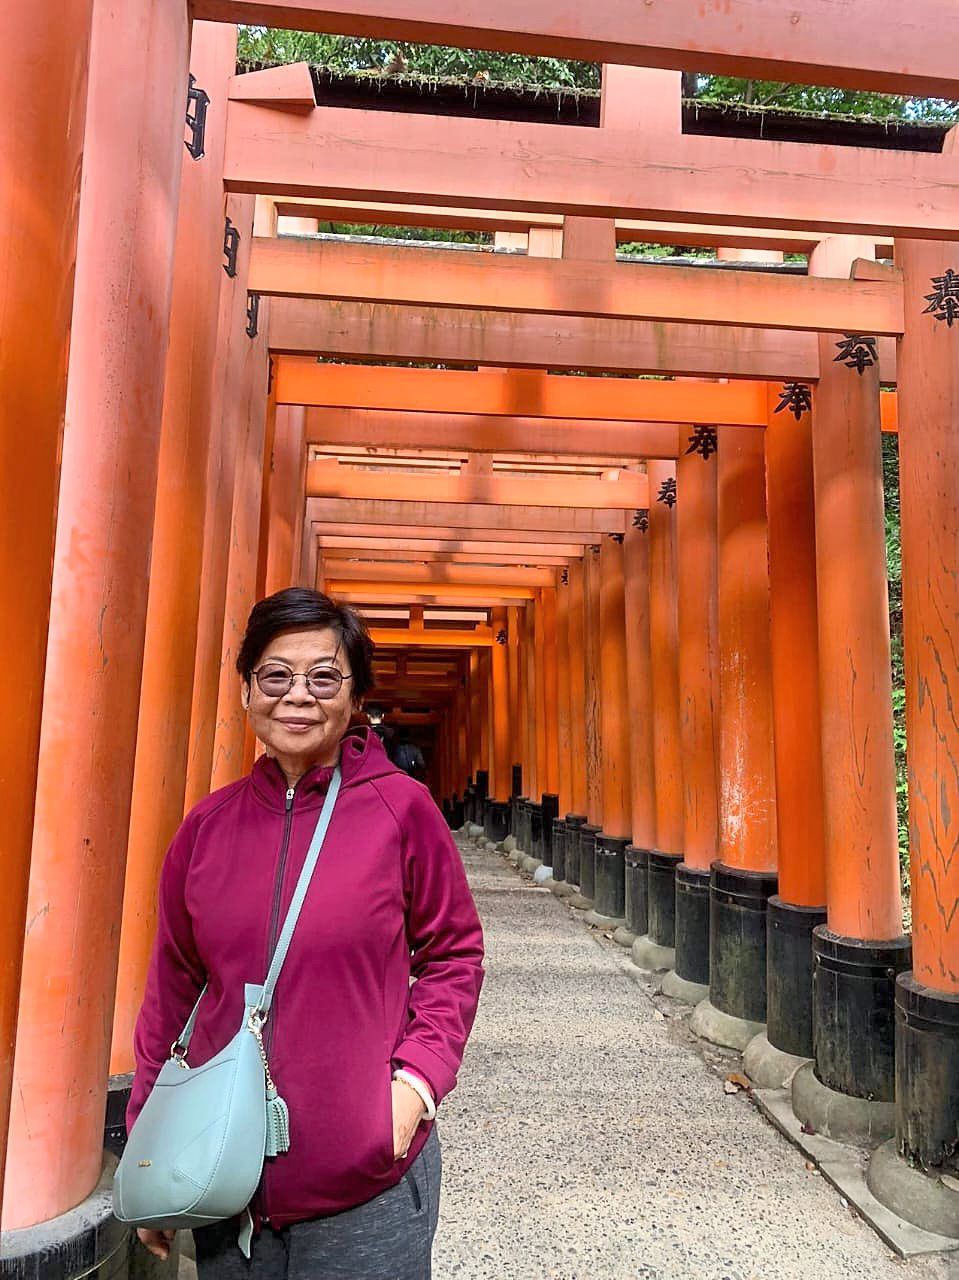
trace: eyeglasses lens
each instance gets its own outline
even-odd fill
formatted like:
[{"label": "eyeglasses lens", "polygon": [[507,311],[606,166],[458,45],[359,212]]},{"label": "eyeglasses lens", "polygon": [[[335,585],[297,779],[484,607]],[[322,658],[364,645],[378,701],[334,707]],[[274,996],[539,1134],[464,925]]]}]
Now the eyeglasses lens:
[{"label": "eyeglasses lens", "polygon": [[[311,695],[320,700],[329,700],[336,696],[343,684],[343,675],[334,667],[317,667],[306,673],[306,686]],[[257,683],[264,696],[272,698],[284,697],[293,686],[293,674],[286,666],[272,665],[261,668],[256,674]]]},{"label": "eyeglasses lens", "polygon": [[326,700],[334,698],[342,686],[343,678],[340,672],[335,668],[314,668],[307,675],[306,681],[309,692],[319,700]]}]

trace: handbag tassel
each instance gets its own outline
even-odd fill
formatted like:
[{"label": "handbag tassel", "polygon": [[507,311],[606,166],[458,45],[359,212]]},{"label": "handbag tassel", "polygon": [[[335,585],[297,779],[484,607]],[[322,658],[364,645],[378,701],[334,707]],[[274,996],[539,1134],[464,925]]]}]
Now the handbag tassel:
[{"label": "handbag tassel", "polygon": [[274,1157],[289,1150],[290,1144],[289,1117],[288,1106],[273,1086],[267,1090],[267,1127],[265,1156]]}]

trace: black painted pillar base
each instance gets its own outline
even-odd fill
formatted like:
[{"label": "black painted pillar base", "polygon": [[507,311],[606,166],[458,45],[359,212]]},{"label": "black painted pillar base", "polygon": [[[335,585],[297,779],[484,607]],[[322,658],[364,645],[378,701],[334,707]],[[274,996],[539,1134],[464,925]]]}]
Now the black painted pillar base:
[{"label": "black painted pillar base", "polygon": [[586,822],[580,829],[580,839],[579,843],[580,855],[580,897],[592,906],[595,895],[595,842],[600,830],[599,826]]},{"label": "black painted pillar base", "polygon": [[521,796],[523,791],[523,772],[521,764],[513,764],[511,768],[511,799]]},{"label": "black painted pillar base", "polygon": [[450,823],[453,830],[459,830],[465,823],[465,814],[463,801],[458,796],[454,796],[452,802]]},{"label": "black painted pillar base", "polygon": [[895,1008],[896,976],[911,967],[911,944],[907,937],[870,943],[836,934],[822,924],[813,929],[813,1025],[816,1078],[829,1089],[856,1098],[892,1102],[895,1095]]},{"label": "black painted pillar base", "polygon": [[669,853],[653,849],[648,851],[647,893],[648,935],[650,941],[661,947],[675,947],[675,872],[682,859],[682,855],[678,853]]},{"label": "black painted pillar base", "polygon": [[626,847],[624,858],[624,911],[627,929],[637,937],[647,935],[648,928],[648,850],[639,848],[631,844]]},{"label": "black painted pillar base", "polygon": [[552,841],[552,859],[551,863],[554,882],[564,882],[566,878],[566,820],[558,817],[553,820]]},{"label": "black painted pillar base", "polygon": [[897,977],[895,994],[896,1040],[895,1068],[897,1117],[897,1145],[900,1156],[926,1170],[938,1170],[959,1176],[959,994],[944,992],[925,987],[917,982],[912,972],[903,972]]},{"label": "black painted pillar base", "polygon": [[614,923],[617,927],[625,922],[625,853],[629,838],[612,836],[601,832],[596,835],[594,862],[594,904],[593,913],[600,924]]},{"label": "black painted pillar base", "polygon": [[675,868],[675,917],[674,921],[675,973],[686,982],[708,986],[710,962],[709,921],[711,871],[689,866],[681,861]]},{"label": "black painted pillar base", "polygon": [[553,824],[559,813],[559,796],[554,793],[543,793],[541,797],[542,829],[542,852],[537,855],[545,866],[552,868],[553,848]]},{"label": "black painted pillar base", "polygon": [[909,971],[896,978],[895,1017],[896,1137],[871,1158],[867,1184],[878,1199],[900,1217],[928,1231],[959,1239],[959,1197],[953,1187],[940,1181],[940,1175],[959,1176],[959,994],[942,992],[922,986]]},{"label": "black painted pillar base", "polygon": [[515,838],[517,849],[526,850],[528,838],[527,817],[528,797],[522,796],[515,799],[515,824],[513,833]]},{"label": "black painted pillar base", "polygon": [[486,828],[487,837],[495,843],[501,843],[509,833],[509,806],[507,802],[494,800],[489,805]]},{"label": "black painted pillar base", "polygon": [[566,877],[567,882],[578,887],[580,883],[580,836],[581,830],[586,821],[586,815],[573,813],[568,813],[565,820],[566,832],[566,850],[565,855]]},{"label": "black painted pillar base", "polygon": [[767,905],[777,888],[777,873],[748,871],[716,861],[711,868],[710,909],[710,1002],[719,1011],[734,1018],[753,1023],[765,1023],[767,1010]]},{"label": "black painted pillar base", "polygon": [[101,1176],[96,1187],[83,1202],[56,1218],[28,1228],[3,1231],[0,1235],[0,1279],[5,1280],[97,1280],[175,1280],[179,1263],[178,1241],[174,1241],[169,1258],[162,1263],[140,1245],[130,1227],[117,1221],[112,1214],[112,1182],[117,1160],[115,1155],[106,1151]]},{"label": "black painted pillar base", "polygon": [[[475,785],[475,789],[477,796],[481,802],[486,800],[489,795],[489,772],[486,770],[478,770],[476,774]],[[480,820],[478,816],[477,821]]]},{"label": "black painted pillar base", "polygon": [[769,899],[767,917],[767,1038],[774,1048],[796,1057],[811,1058],[814,1054],[812,1003],[813,969],[812,933],[815,928],[826,921],[826,907],[807,907],[786,902],[776,894]]},{"label": "black painted pillar base", "polygon": [[544,849],[543,832],[543,813],[541,803],[530,802],[528,806],[529,822],[529,842],[526,852],[532,858],[542,862]]}]

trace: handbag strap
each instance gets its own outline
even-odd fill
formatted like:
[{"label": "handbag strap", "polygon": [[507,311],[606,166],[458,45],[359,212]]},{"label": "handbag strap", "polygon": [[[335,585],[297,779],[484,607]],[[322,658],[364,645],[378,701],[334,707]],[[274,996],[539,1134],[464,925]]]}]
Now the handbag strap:
[{"label": "handbag strap", "polygon": [[[284,963],[307,891],[324,843],[341,783],[341,772],[338,765],[334,770],[302,869],[276,945],[260,998],[253,1010],[266,1014],[270,1008],[275,987]],[[174,1043],[173,1051],[180,1048],[185,1056],[192,1036],[201,1002],[207,989],[205,983],[180,1035]]]}]

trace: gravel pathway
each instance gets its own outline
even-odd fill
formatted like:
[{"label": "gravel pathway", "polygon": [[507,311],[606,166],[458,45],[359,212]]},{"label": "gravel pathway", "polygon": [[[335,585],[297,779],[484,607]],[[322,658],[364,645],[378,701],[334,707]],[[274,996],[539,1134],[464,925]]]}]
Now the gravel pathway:
[{"label": "gravel pathway", "polygon": [[488,972],[477,1022],[457,1089],[442,1106],[441,1128],[445,1165],[441,1221],[434,1254],[434,1280],[806,1280],[959,1280],[959,1255],[937,1255],[902,1263],[760,1114],[745,1094],[725,1094],[722,1080],[740,1059],[695,1043],[685,1026],[689,1012],[633,979],[625,952],[587,927],[549,892],[533,886],[499,856],[463,844],[463,854],[486,931]]}]

